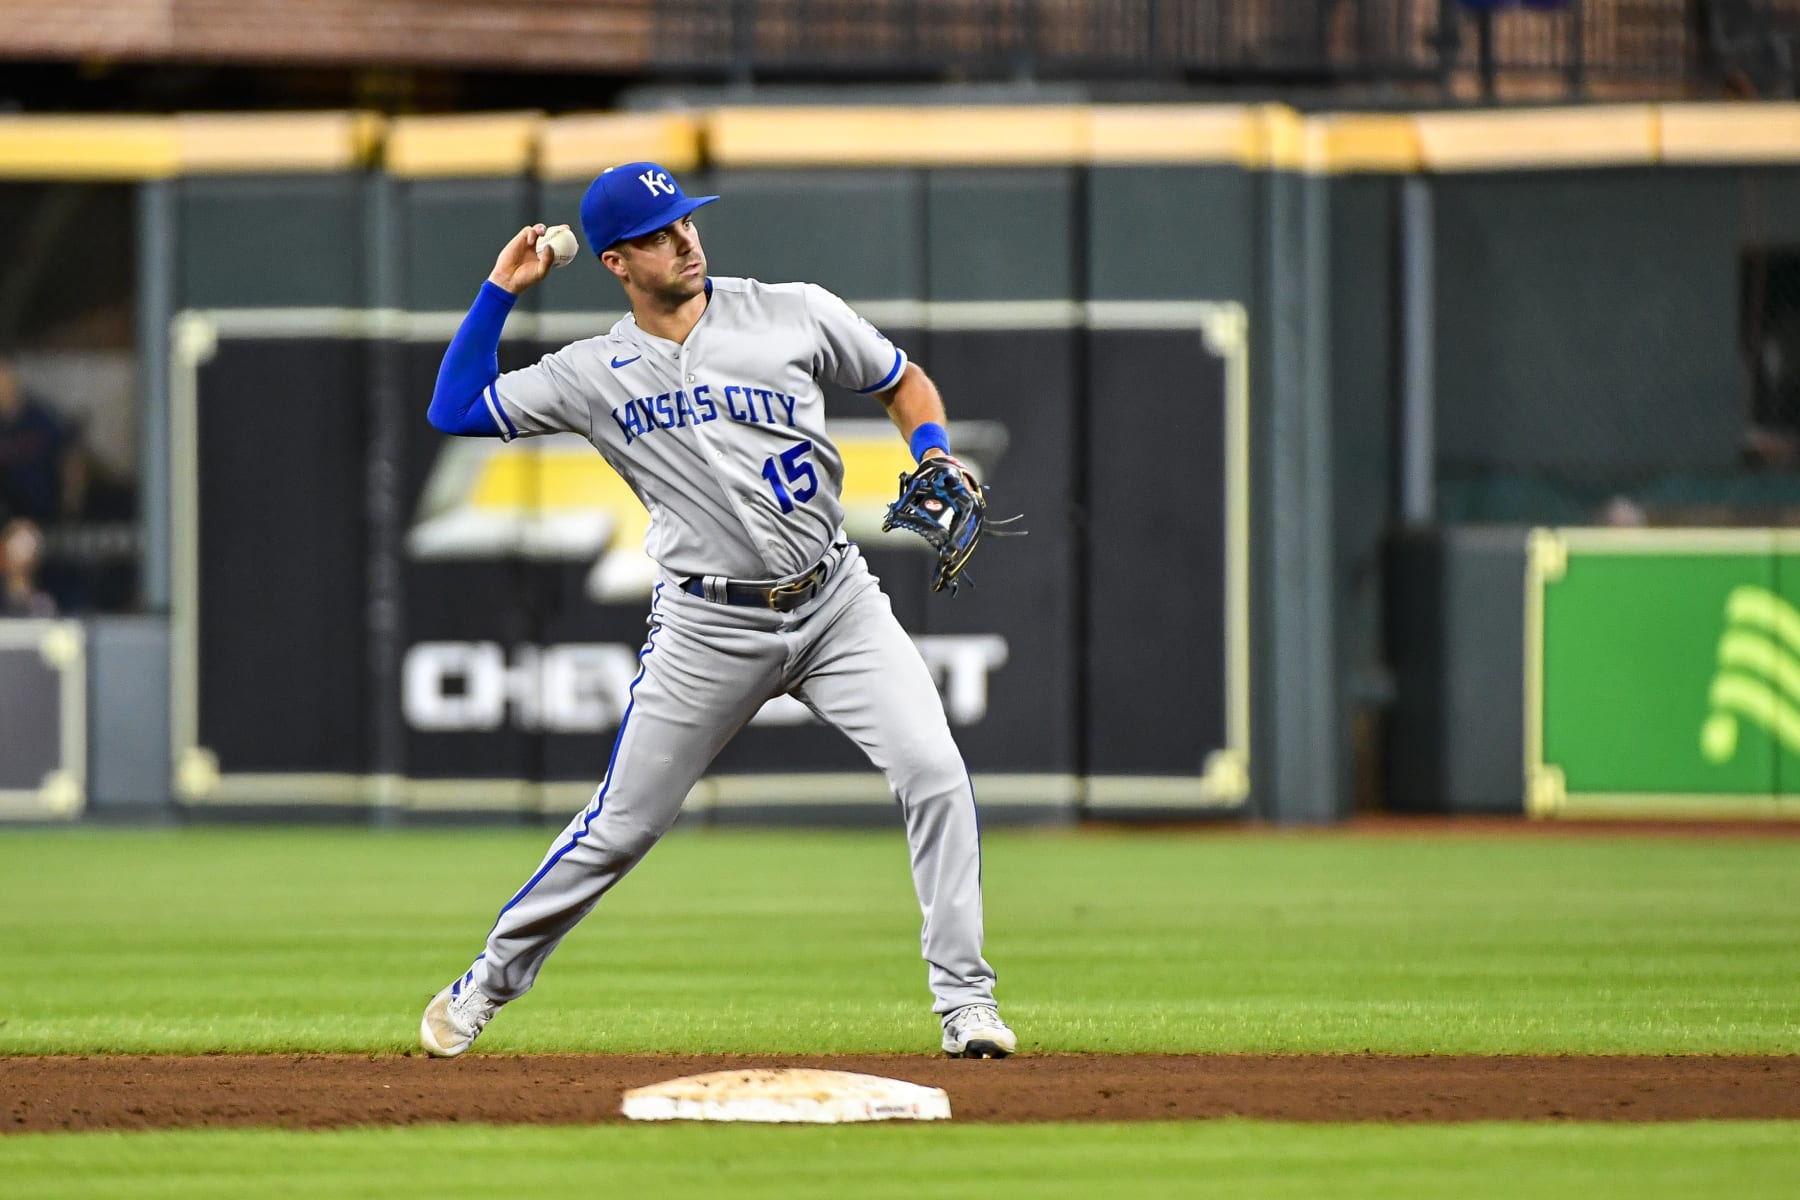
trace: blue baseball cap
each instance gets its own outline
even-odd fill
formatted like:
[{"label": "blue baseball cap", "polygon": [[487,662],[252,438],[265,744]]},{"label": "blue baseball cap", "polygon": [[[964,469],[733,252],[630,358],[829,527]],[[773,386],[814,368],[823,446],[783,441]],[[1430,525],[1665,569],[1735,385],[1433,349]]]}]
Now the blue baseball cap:
[{"label": "blue baseball cap", "polygon": [[620,241],[650,233],[671,224],[720,197],[715,196],[687,197],[671,173],[655,162],[633,162],[609,169],[591,183],[580,204],[580,220],[590,248],[596,255]]}]

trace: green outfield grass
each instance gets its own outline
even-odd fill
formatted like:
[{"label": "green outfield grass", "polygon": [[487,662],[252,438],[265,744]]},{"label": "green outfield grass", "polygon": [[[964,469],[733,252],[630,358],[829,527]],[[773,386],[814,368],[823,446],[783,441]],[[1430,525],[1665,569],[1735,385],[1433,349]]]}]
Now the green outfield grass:
[{"label": "green outfield grass", "polygon": [[[1348,837],[1313,834],[988,834],[985,861],[989,936],[1004,1005],[1028,1051],[1800,1052],[1800,839]],[[0,1053],[397,1050],[412,1048],[422,1003],[470,961],[500,905],[533,870],[552,834],[518,830],[377,833],[358,830],[82,830],[0,835]],[[898,829],[868,833],[682,832],[666,840],[553,957],[536,992],[499,1017],[481,1051],[931,1051],[935,1045],[903,840]]]},{"label": "green outfield grass", "polygon": [[1744,1200],[1791,1196],[1800,1170],[1800,1124],[1723,1122],[1648,1126],[1310,1126],[1230,1121],[1185,1124],[804,1128],[691,1127],[431,1127],[290,1134],[265,1131],[0,1137],[0,1174],[10,1200],[62,1197],[203,1200],[259,1196],[392,1198],[492,1190],[511,1197],[730,1196],[737,1200],[989,1198],[996,1200],[1090,1200],[1105,1196],[1391,1200],[1404,1197],[1678,1200],[1715,1196]]}]

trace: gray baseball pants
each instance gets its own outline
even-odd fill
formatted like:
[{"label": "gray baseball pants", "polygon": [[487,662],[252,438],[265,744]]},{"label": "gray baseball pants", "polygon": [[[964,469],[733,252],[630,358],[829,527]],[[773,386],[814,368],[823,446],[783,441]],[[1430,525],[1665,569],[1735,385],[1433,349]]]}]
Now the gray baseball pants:
[{"label": "gray baseball pants", "polygon": [[688,793],[720,751],[769,698],[789,691],[857,743],[885,776],[904,813],[914,884],[923,916],[922,949],[939,1015],[971,1003],[993,1003],[994,972],[984,958],[978,819],[971,784],[928,670],[854,545],[819,594],[791,613],[720,604],[689,595],[670,583],[657,586],[648,636],[608,771],[590,804],[570,822],[526,885],[505,905],[474,968],[474,980],[491,999],[510,1002],[529,990],[550,952],[673,824]]}]

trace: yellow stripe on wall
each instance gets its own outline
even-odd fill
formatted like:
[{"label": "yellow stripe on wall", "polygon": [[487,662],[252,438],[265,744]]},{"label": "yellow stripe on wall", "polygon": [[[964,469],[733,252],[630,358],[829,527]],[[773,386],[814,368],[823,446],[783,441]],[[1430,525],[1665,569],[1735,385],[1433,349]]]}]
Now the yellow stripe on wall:
[{"label": "yellow stripe on wall", "polygon": [[1657,104],[1389,114],[1351,112],[1304,115],[1285,105],[727,107],[703,113],[664,112],[548,117],[532,112],[386,119],[371,113],[191,114],[176,117],[0,116],[0,179],[140,179],[185,173],[343,171],[380,162],[398,178],[537,175],[546,179],[586,179],[619,163],[649,158],[679,172],[697,167],[1052,166],[1147,164],[1217,164],[1251,170],[1387,173],[1489,171],[1669,164],[1800,163],[1800,102]]},{"label": "yellow stripe on wall", "polygon": [[1434,171],[1475,171],[1586,166],[1648,165],[1659,160],[1659,114],[1655,105],[1622,105],[1418,114],[1412,118],[1418,133],[1422,167]]},{"label": "yellow stripe on wall", "polygon": [[871,106],[851,108],[808,107],[726,108],[711,112],[706,124],[709,159],[717,166],[846,166],[897,165],[985,166],[1066,165],[1087,160],[1089,110],[1080,106],[906,107]]},{"label": "yellow stripe on wall", "polygon": [[[1392,173],[1653,164],[1661,158],[1659,108],[1651,104],[1411,114],[1334,113],[1308,116],[1282,104],[1253,106],[1092,106],[913,108],[728,108],[711,113],[707,125],[711,161],[722,166],[907,166],[1216,163],[1252,169]],[[1788,149],[1800,161],[1800,143]]]},{"label": "yellow stripe on wall", "polygon": [[1088,161],[1099,164],[1124,164],[1215,163],[1248,165],[1258,158],[1262,138],[1254,110],[1240,105],[1126,105],[1095,107],[1088,111]]},{"label": "yellow stripe on wall", "polygon": [[404,178],[508,176],[528,173],[533,167],[542,116],[541,112],[520,112],[395,118],[388,123],[382,159],[389,174]]},{"label": "yellow stripe on wall", "polygon": [[1800,103],[1760,103],[1661,105],[1660,143],[1662,162],[1681,164],[1710,164],[1788,162],[1800,161]]},{"label": "yellow stripe on wall", "polygon": [[1412,117],[1404,114],[1367,114],[1346,113],[1317,116],[1309,119],[1308,124],[1319,130],[1323,168],[1333,172],[1352,172],[1410,174],[1419,170],[1422,159],[1419,131]]},{"label": "yellow stripe on wall", "polygon": [[340,172],[368,166],[382,138],[384,119],[377,114],[356,112],[318,112],[306,113],[230,114],[184,114],[174,119],[181,174]]},{"label": "yellow stripe on wall", "polygon": [[0,178],[31,179],[121,180],[168,177],[178,173],[180,158],[175,121],[166,117],[111,117],[18,115],[0,118]]},{"label": "yellow stripe on wall", "polygon": [[1319,170],[1322,155],[1309,122],[1293,109],[1281,104],[1264,104],[1252,110],[1258,137],[1256,152],[1252,160],[1244,164],[1248,168],[1299,171]]},{"label": "yellow stripe on wall", "polygon": [[542,179],[590,179],[610,167],[633,161],[654,161],[675,172],[690,171],[701,162],[700,119],[686,113],[630,113],[564,117],[545,121],[539,132],[538,173]]}]

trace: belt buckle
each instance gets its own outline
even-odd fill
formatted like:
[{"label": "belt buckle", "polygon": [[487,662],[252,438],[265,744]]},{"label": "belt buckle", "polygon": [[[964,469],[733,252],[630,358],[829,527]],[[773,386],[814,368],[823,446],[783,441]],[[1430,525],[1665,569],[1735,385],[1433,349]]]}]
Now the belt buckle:
[{"label": "belt buckle", "polygon": [[770,609],[777,611],[787,611],[778,604],[778,598],[796,597],[796,604],[803,598],[803,594],[816,585],[819,577],[820,570],[816,567],[804,576],[791,582],[772,586],[768,591],[767,601]]}]

